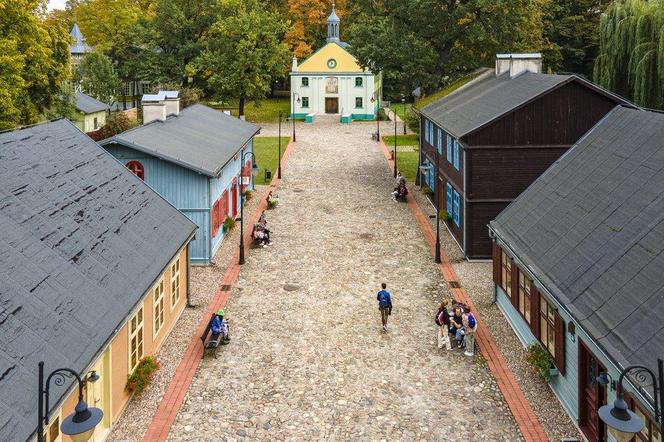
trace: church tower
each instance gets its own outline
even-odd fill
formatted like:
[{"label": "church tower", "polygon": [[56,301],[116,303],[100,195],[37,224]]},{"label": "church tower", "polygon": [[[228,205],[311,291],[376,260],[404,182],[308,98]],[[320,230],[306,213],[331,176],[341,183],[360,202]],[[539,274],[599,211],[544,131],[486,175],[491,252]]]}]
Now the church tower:
[{"label": "church tower", "polygon": [[340,33],[339,28],[340,24],[340,20],[336,13],[335,7],[335,3],[333,1],[332,11],[330,15],[327,20],[327,42],[329,43],[333,42],[340,43]]}]

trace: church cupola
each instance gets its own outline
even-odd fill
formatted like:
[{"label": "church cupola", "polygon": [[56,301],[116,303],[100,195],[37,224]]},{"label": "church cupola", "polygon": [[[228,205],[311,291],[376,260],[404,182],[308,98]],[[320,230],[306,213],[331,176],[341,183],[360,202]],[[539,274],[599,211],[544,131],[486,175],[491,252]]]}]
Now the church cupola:
[{"label": "church cupola", "polygon": [[334,42],[340,43],[340,31],[339,33],[340,20],[336,13],[334,2],[332,6],[332,11],[330,15],[327,20],[327,43]]}]

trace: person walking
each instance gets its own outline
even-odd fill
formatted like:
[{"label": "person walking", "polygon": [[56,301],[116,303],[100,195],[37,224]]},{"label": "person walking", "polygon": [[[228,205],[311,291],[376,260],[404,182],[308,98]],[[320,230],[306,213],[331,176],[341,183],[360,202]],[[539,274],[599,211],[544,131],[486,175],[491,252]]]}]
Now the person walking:
[{"label": "person walking", "polygon": [[448,350],[452,349],[451,348],[451,344],[449,336],[449,319],[450,317],[448,309],[449,301],[448,299],[443,299],[440,305],[436,315],[435,322],[438,326],[438,348],[441,349],[444,347]]},{"label": "person walking", "polygon": [[391,315],[392,304],[390,292],[386,290],[386,282],[381,284],[382,289],[377,293],[377,298],[379,305],[379,310],[381,314],[382,328],[384,332],[387,332],[387,328],[388,316]]}]

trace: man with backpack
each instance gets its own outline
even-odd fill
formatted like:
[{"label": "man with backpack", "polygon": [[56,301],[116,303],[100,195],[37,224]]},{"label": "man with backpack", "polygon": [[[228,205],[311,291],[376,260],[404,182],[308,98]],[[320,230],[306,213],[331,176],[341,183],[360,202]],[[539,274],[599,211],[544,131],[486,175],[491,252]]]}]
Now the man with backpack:
[{"label": "man with backpack", "polygon": [[474,356],[475,335],[478,326],[477,321],[469,306],[466,306],[465,325],[465,335],[464,339],[465,343],[465,350],[464,354],[467,356]]},{"label": "man with backpack", "polygon": [[387,332],[387,327],[388,317],[391,313],[392,305],[390,292],[386,290],[386,282],[381,284],[382,289],[377,293],[377,298],[379,305],[379,310],[381,314],[382,328],[384,332]]},{"label": "man with backpack", "polygon": [[449,299],[443,299],[437,312],[435,318],[435,322],[438,327],[438,348],[441,349],[444,347],[449,350],[451,349],[451,344],[449,336],[449,313],[448,309]]}]

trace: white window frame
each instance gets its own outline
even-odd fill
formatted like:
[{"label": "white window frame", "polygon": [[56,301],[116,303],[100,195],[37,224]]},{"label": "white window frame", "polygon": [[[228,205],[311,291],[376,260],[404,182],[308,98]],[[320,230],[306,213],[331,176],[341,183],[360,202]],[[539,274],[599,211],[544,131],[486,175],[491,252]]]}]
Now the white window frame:
[{"label": "white window frame", "polygon": [[153,337],[156,337],[162,329],[165,322],[164,315],[164,280],[163,275],[160,280],[153,288]]},{"label": "white window frame", "polygon": [[171,284],[170,285],[171,291],[170,295],[171,301],[171,311],[179,303],[180,299],[180,256],[178,256],[173,262],[170,267],[171,272],[170,279]]},{"label": "white window frame", "polygon": [[[128,330],[128,361],[129,373],[132,373],[144,355],[145,341],[144,325],[145,320],[144,308],[142,304],[136,311],[130,320],[127,324]],[[132,340],[136,337],[136,362],[132,366]],[[140,323],[138,319],[140,313]],[[140,335],[140,341],[139,338],[139,333]],[[134,320],[136,320],[134,325]]]}]

